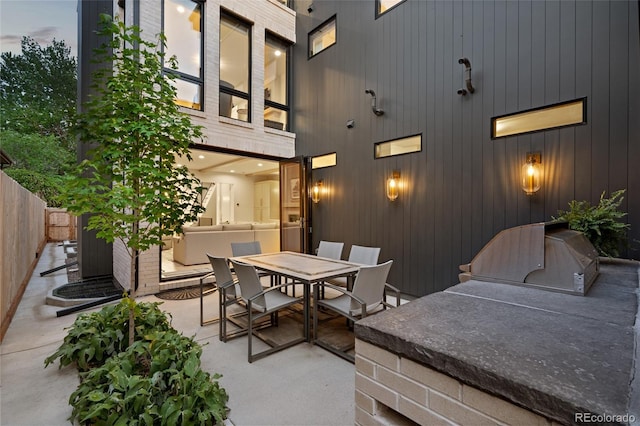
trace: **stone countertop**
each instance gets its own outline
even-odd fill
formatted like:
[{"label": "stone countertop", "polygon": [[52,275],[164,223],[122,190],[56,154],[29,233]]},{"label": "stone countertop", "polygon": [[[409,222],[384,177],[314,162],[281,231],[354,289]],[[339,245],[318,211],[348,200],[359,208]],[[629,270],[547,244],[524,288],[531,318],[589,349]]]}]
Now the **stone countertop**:
[{"label": "stone countertop", "polygon": [[[564,424],[576,424],[575,413],[589,412],[598,415],[618,415],[633,414],[639,422],[640,369],[633,361],[640,362],[635,324],[638,313],[638,262],[622,262],[601,263],[599,276],[586,297],[506,284],[472,281],[456,285],[444,291],[426,296],[396,308],[364,319],[355,324],[355,337],[444,373],[459,380]],[[632,391],[632,381],[636,368],[638,372]]]}]

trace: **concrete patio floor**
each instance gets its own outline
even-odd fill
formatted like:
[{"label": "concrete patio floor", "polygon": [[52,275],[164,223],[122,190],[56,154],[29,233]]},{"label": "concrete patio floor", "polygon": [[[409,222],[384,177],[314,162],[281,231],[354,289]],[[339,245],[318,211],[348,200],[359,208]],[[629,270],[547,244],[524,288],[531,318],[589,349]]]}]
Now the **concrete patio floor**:
[{"label": "concrete patio floor", "polygon": [[[250,364],[247,360],[247,337],[240,337],[225,343],[219,341],[217,324],[200,327],[199,322],[199,299],[173,301],[161,300],[154,296],[145,296],[137,300],[162,302],[161,309],[172,314],[174,327],[187,336],[192,336],[203,346],[202,367],[206,372],[223,374],[219,384],[229,393],[230,420],[236,425],[349,425],[354,423],[354,365],[319,347],[304,343],[274,354]],[[66,271],[62,270],[40,278],[40,273],[63,264],[65,256],[62,246],[50,242],[45,248],[10,326],[0,347],[0,425],[67,425],[71,409],[67,400],[78,385],[77,370],[72,366],[59,369],[57,363],[44,369],[44,359],[58,348],[66,334],[65,327],[70,327],[78,314],[57,317],[56,312],[61,308],[44,304],[47,293],[53,289],[67,283]],[[204,298],[210,305],[206,317],[217,315],[212,309],[217,302],[217,293]]]}]

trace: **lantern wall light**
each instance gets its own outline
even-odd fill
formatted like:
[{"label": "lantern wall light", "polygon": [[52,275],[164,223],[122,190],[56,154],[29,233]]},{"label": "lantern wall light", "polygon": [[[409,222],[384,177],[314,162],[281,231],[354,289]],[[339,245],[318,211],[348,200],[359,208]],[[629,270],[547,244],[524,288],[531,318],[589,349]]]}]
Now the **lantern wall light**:
[{"label": "lantern wall light", "polygon": [[311,198],[313,202],[317,204],[320,201],[323,188],[323,181],[319,179],[311,188]]},{"label": "lantern wall light", "polygon": [[532,195],[540,189],[542,177],[541,154],[540,152],[535,152],[533,153],[527,153],[525,163],[522,167],[521,176],[521,180],[522,188],[527,195]]},{"label": "lantern wall light", "polygon": [[399,195],[399,191],[401,183],[400,180],[400,171],[394,171],[391,177],[388,178],[386,182],[386,193],[387,197],[391,202],[397,199]]}]

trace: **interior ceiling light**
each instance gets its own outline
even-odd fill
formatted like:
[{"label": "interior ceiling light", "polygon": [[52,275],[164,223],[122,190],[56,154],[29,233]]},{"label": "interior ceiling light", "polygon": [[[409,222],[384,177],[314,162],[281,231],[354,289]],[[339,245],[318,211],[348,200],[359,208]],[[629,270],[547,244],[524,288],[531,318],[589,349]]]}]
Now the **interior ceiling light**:
[{"label": "interior ceiling light", "polygon": [[201,154],[201,155],[198,156],[199,159],[205,159],[205,156]]},{"label": "interior ceiling light", "polygon": [[275,54],[276,57],[280,57],[282,53],[280,50],[275,50],[274,54]]}]

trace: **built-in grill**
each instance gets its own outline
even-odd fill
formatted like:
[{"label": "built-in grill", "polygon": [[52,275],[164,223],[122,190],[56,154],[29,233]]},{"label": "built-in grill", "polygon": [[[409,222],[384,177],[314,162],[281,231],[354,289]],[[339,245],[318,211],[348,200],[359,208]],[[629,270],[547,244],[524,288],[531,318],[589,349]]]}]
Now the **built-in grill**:
[{"label": "built-in grill", "polygon": [[471,280],[489,281],[541,288],[548,290],[585,295],[598,275],[599,267],[597,251],[583,233],[569,229],[565,222],[549,222],[520,226],[504,230],[495,236],[474,258],[469,264],[460,265],[459,282]]}]

